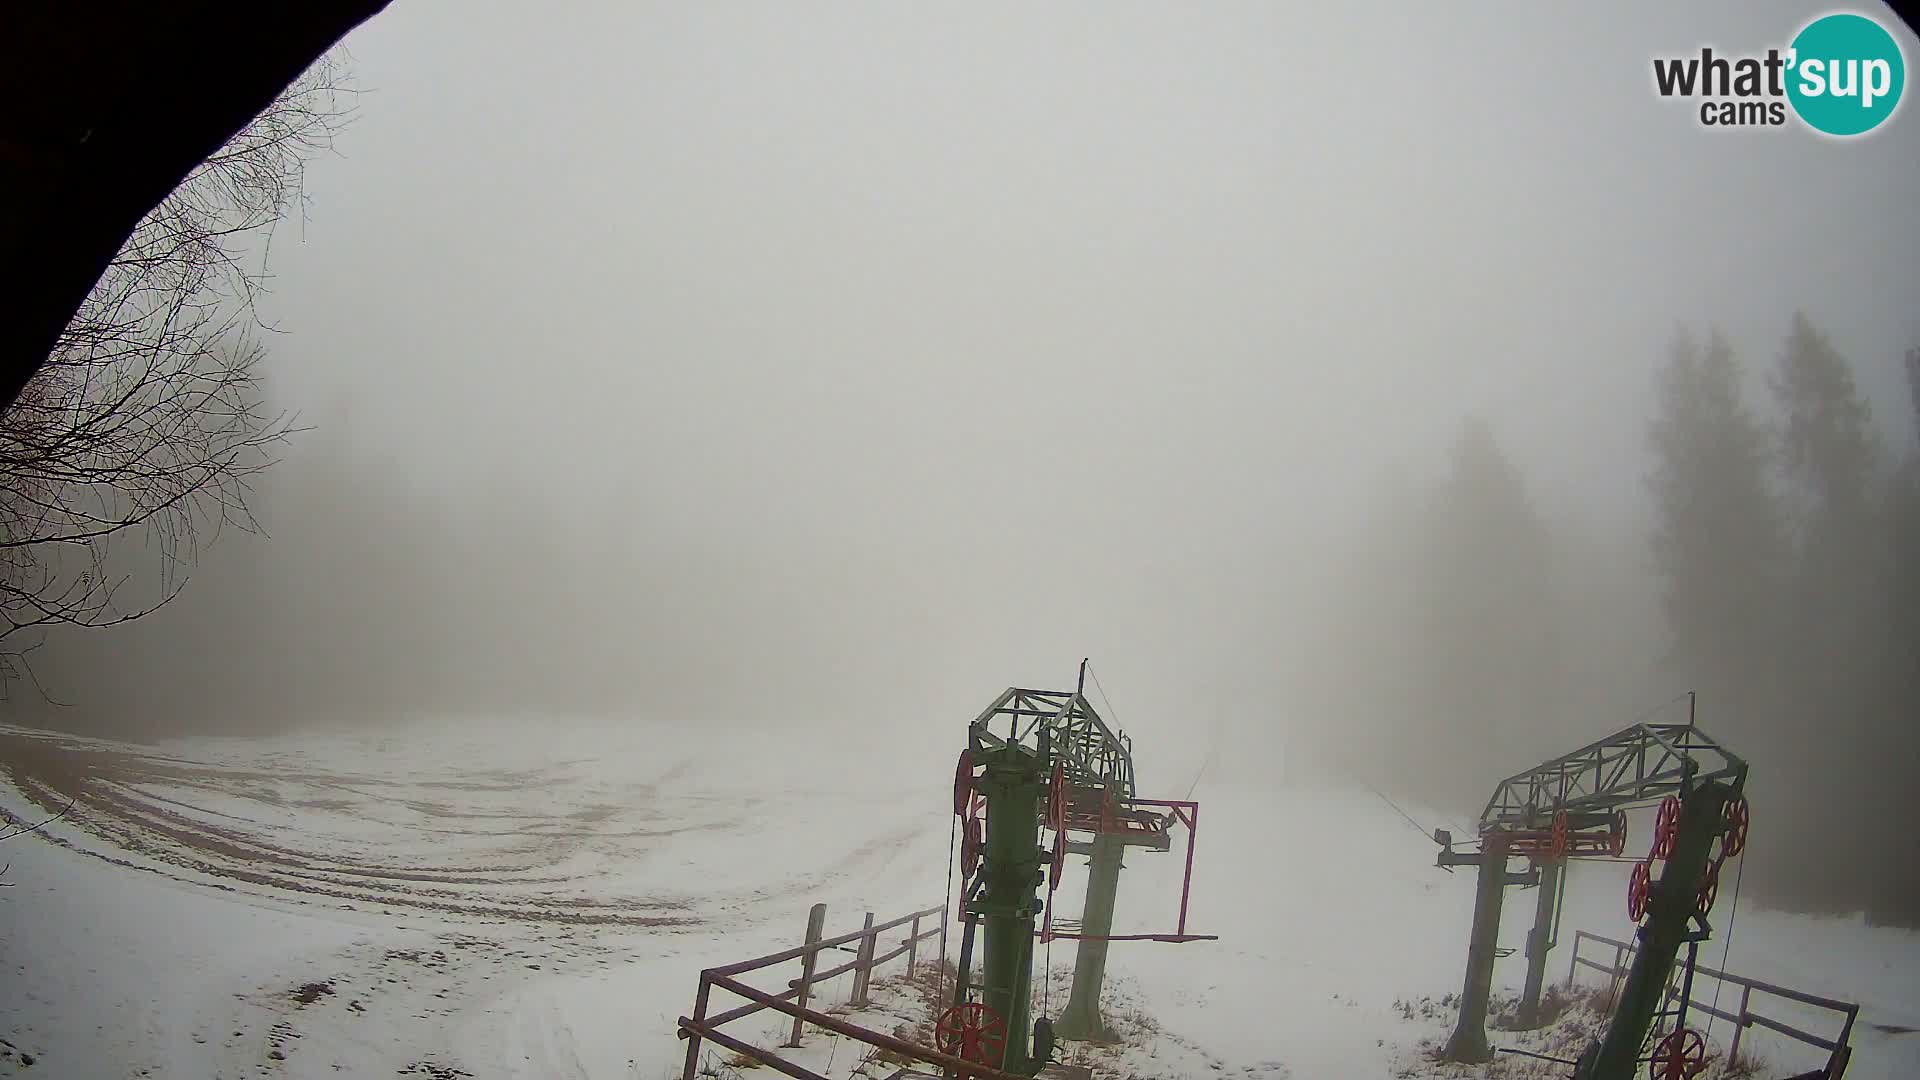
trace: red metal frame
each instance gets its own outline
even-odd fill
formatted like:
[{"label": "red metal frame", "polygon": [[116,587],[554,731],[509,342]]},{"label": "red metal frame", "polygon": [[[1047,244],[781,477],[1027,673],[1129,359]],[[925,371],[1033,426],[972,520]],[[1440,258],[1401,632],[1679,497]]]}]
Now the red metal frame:
[{"label": "red metal frame", "polygon": [[1637,924],[1644,919],[1651,886],[1649,863],[1645,861],[1637,862],[1630,877],[1628,895],[1628,912],[1631,919]]},{"label": "red metal frame", "polygon": [[[925,909],[862,930],[805,944],[764,956],[701,971],[692,1017],[678,1017],[678,1035],[688,1042],[682,1074],[683,1080],[697,1080],[702,1041],[729,1049],[797,1080],[826,1080],[821,1076],[770,1051],[717,1030],[723,1025],[769,1009],[805,1023],[935,1068],[951,1076],[979,1080],[1030,1080],[1026,1078],[851,1023],[841,1017],[791,1002],[805,989],[863,965],[869,970],[907,952],[919,942],[945,933],[944,929],[917,932],[921,919],[945,915],[945,906]],[[765,991],[740,981],[737,976],[778,964],[807,957],[866,938],[863,958],[825,972],[809,973],[780,993]],[[873,956],[873,941],[878,934],[909,924],[913,927],[906,942],[884,955]],[[747,1004],[715,1014],[708,1013],[711,993],[716,987],[746,1000]]]},{"label": "red metal frame", "polygon": [[1710,913],[1716,901],[1718,881],[1722,860],[1713,860],[1708,863],[1697,888],[1695,913],[1703,918]]},{"label": "red metal frame", "polygon": [[1111,935],[1085,935],[1073,932],[1055,932],[1050,936],[1054,939],[1066,940],[1137,941],[1150,941],[1166,943],[1182,943],[1194,941],[1210,941],[1219,940],[1219,935],[1180,934],[1158,934],[1154,933]]},{"label": "red metal frame", "polygon": [[975,779],[972,771],[974,767],[971,749],[962,749],[956,767],[954,795],[954,814],[963,815],[973,794]]},{"label": "red metal frame", "polygon": [[1721,860],[1738,856],[1745,848],[1749,825],[1749,811],[1747,799],[1742,796],[1726,802],[1724,810],[1726,829],[1721,838]]},{"label": "red metal frame", "polygon": [[1677,796],[1667,795],[1659,805],[1654,830],[1653,845],[1650,854],[1652,858],[1665,859],[1670,855],[1677,835],[1681,804]]},{"label": "red metal frame", "polygon": [[952,1006],[940,1015],[935,1025],[936,1048],[943,1052],[966,1060],[984,1064],[1003,1059],[1007,1032],[1005,1020],[983,1002],[968,1001]]},{"label": "red metal frame", "polygon": [[1538,830],[1518,830],[1508,833],[1509,849],[1512,854],[1551,858],[1577,858],[1585,856],[1616,857],[1613,828],[1567,831],[1560,834],[1564,839],[1564,850],[1556,852],[1556,830],[1551,828]]},{"label": "red metal frame", "polygon": [[[1102,799],[1102,811],[1096,819],[1088,815],[1075,816],[1070,807],[1067,828],[1109,834],[1157,835],[1169,831],[1172,823],[1187,826],[1189,837],[1186,853],[1177,930],[1173,933],[1088,935],[1075,932],[1059,932],[1052,929],[1052,903],[1048,904],[1043,925],[1037,933],[1041,941],[1054,940],[1153,941],[1175,943],[1218,939],[1218,935],[1186,933],[1186,927],[1198,823],[1198,802],[1191,800],[1162,800],[1136,798],[1125,800],[1125,809],[1116,809],[1111,800]],[[1162,807],[1171,811],[1170,816],[1134,811],[1138,807]],[[1093,829],[1080,823],[1093,820]],[[1142,825],[1149,820],[1154,824],[1149,828]]]},{"label": "red metal frame", "polygon": [[1683,1080],[1694,1076],[1706,1068],[1706,1046],[1703,1036],[1698,1032],[1689,1028],[1677,1028],[1658,1044],[1649,1060],[1649,1074],[1657,1080]]}]

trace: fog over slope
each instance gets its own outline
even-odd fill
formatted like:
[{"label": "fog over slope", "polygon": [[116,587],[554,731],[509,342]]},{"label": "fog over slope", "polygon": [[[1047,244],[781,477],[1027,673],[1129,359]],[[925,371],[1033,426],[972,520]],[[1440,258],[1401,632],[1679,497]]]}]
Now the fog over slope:
[{"label": "fog over slope", "polygon": [[[204,554],[188,592],[157,615],[106,634],[54,638],[35,660],[56,709],[15,693],[15,718],[133,735],[391,721],[412,715],[681,716],[685,722],[945,743],[1002,686],[1064,686],[1089,654],[1155,785],[1180,788],[1203,759],[1238,779],[1344,769],[1469,811],[1497,778],[1612,730],[1707,678],[1675,658],[1652,550],[1649,433],[1676,328],[1725,333],[1758,413],[1779,422],[1771,390],[1799,310],[1850,365],[1890,476],[1917,443],[1900,354],[1914,344],[1920,131],[1909,109],[1874,137],[1841,144],[1798,130],[1711,132],[1650,89],[1649,58],[1700,47],[1764,51],[1823,8],[1783,3],[1547,9],[1100,4],[831,7],[452,4],[400,3],[348,39],[361,117],[307,174],[308,216],[280,231],[272,256],[272,395],[310,425],[256,491],[269,541],[232,532]],[[1796,775],[1790,748],[1704,696],[1700,723],[1753,755],[1769,791],[1832,803],[1860,756]],[[1868,724],[1892,724],[1914,700],[1883,688]]]}]

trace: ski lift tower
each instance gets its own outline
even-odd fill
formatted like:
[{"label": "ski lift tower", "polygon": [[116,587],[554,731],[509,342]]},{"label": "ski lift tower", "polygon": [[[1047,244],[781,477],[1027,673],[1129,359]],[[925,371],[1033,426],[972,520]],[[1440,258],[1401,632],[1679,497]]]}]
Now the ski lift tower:
[{"label": "ski lift tower", "polygon": [[[1541,891],[1527,945],[1528,971],[1520,1010],[1523,1024],[1536,1017],[1544,968],[1568,859],[1624,856],[1627,807],[1660,801],[1649,858],[1635,866],[1628,897],[1629,914],[1639,926],[1639,947],[1604,1039],[1587,1049],[1576,1074],[1584,1080],[1623,1080],[1632,1075],[1682,944],[1695,949],[1712,932],[1707,917],[1715,901],[1720,866],[1746,846],[1748,810],[1743,791],[1748,765],[1692,723],[1691,696],[1686,724],[1636,724],[1599,741],[1501,781],[1481,814],[1479,852],[1455,852],[1448,834],[1436,830],[1441,866],[1477,865],[1479,877],[1460,1015],[1442,1057],[1453,1062],[1486,1062],[1493,1056],[1484,1030],[1505,885],[1535,884]],[[1685,1032],[1684,999],[1673,1036],[1655,1053],[1679,1062]],[[1528,872],[1510,874],[1507,861],[1516,855],[1531,860]],[[1665,862],[1659,878],[1653,878],[1653,861]]]},{"label": "ski lift tower", "polygon": [[[1056,1032],[1050,1017],[1028,1022],[1034,945],[1058,938],[1079,941],[1071,994],[1058,1026],[1060,1038],[1094,1038],[1104,1033],[1099,1008],[1107,946],[1114,940],[1192,941],[1217,939],[1185,931],[1198,805],[1190,800],[1150,800],[1135,795],[1131,742],[1108,726],[1084,697],[1085,661],[1074,692],[1008,688],[973,721],[956,769],[953,810],[961,818],[959,863],[962,934],[954,999],[936,1026],[936,1041],[942,1050],[1011,1072],[1033,1075],[1050,1060]],[[1178,925],[1172,933],[1111,934],[1122,854],[1128,846],[1167,852],[1176,825],[1189,833]],[[1070,852],[1090,856],[1091,873],[1082,918],[1076,925],[1055,918],[1053,900]],[[1051,848],[1038,844],[1043,827],[1053,835]],[[981,955],[978,977],[973,973],[977,936]]]}]

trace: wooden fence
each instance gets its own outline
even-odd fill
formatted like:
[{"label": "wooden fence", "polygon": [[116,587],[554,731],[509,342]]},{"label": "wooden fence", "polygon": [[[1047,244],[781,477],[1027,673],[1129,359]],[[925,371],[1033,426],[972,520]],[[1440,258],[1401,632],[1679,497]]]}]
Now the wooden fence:
[{"label": "wooden fence", "polygon": [[[911,1061],[929,1064],[950,1075],[988,1080],[1029,1080],[902,1040],[808,1007],[811,988],[846,973],[854,972],[853,1006],[866,1006],[873,971],[904,954],[909,977],[917,967],[920,943],[937,937],[944,957],[947,926],[945,907],[928,908],[875,925],[873,914],[868,912],[861,930],[823,939],[826,905],[815,904],[809,914],[805,942],[787,950],[702,971],[691,1016],[678,1018],[678,1036],[688,1041],[682,1080],[697,1080],[700,1050],[704,1039],[798,1080],[827,1080],[822,1076],[779,1056],[776,1051],[756,1046],[718,1030],[723,1025],[769,1009],[793,1018],[791,1036],[785,1047],[799,1047],[807,1025],[827,1030]],[[739,975],[797,961],[801,970],[782,993],[769,993],[740,981]],[[746,1000],[746,1004],[709,1015],[710,995],[716,987]],[[849,950],[855,958],[827,970],[818,970],[818,955],[827,950]],[[883,954],[878,952],[881,935],[908,926],[904,941]],[[923,922],[938,917],[939,927],[922,931]],[[897,1078],[910,1074],[910,1065],[893,1074]]]},{"label": "wooden fence", "polygon": [[[1696,965],[1695,973],[1741,989],[1738,1004],[1734,1012],[1720,1010],[1712,1003],[1689,998],[1686,1007],[1729,1022],[1736,1026],[1728,1053],[1729,1059],[1737,1058],[1743,1034],[1750,1027],[1759,1026],[1827,1052],[1825,1069],[1813,1074],[1828,1080],[1840,1080],[1851,1057],[1850,1038],[1860,1005],[1827,998],[1720,971],[1705,965]],[[1636,945],[1583,931],[1576,931],[1566,984],[1572,987],[1577,969],[1584,966],[1601,972],[1610,979],[1607,1002],[1611,1003],[1631,965]],[[1801,1004],[1838,1015],[1839,1032],[1830,1039],[1754,1011],[1755,993]],[[1601,962],[1580,954],[1584,942],[1612,948],[1612,962]],[[1668,985],[1665,998],[1670,1005],[1677,1000],[1682,990],[1676,982]]]}]

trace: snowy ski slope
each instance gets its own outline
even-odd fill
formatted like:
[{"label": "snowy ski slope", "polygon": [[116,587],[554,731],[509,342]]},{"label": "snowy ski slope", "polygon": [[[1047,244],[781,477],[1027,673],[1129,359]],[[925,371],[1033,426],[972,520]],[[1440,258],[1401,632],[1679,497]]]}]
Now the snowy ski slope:
[{"label": "snowy ski slope", "polygon": [[[1,806],[22,821],[77,799],[71,817],[4,844],[0,920],[0,1074],[70,1077],[667,1077],[678,1073],[674,1018],[688,1009],[699,968],[795,944],[811,902],[828,903],[830,932],[855,928],[866,909],[884,916],[938,903],[946,881],[951,759],[850,755],[800,739],[624,724],[586,732],[530,722],[467,722],[352,735],[182,741],[140,747],[0,729]],[[1371,793],[1328,786],[1259,790],[1205,784],[1190,928],[1222,935],[1218,943],[1114,945],[1112,1006],[1146,1042],[1128,1053],[1136,1075],[1260,1077],[1486,1075],[1485,1069],[1436,1069],[1422,1057],[1422,1042],[1444,1036],[1454,1017],[1401,1006],[1458,991],[1474,882],[1433,867],[1434,845]],[[1920,934],[1762,911],[1747,897],[1733,923],[1730,970],[1864,1003],[1851,1078],[1920,1076],[1920,1009]],[[1563,979],[1573,928],[1625,937],[1624,866],[1578,864],[1550,976]],[[1116,932],[1172,928],[1182,851],[1129,854]],[[1818,1063],[1812,1052],[1755,1032],[1746,1041],[1781,1072]],[[1532,893],[1510,892],[1503,943],[1518,945],[1531,916]],[[1072,943],[1056,943],[1040,960],[1058,986],[1072,965]],[[1495,981],[1517,991],[1524,963],[1518,952],[1500,962]],[[1061,909],[1078,913],[1077,880],[1070,874]],[[771,1018],[751,1018],[746,1034],[765,1035]],[[1724,940],[1702,951],[1718,967]]]}]

